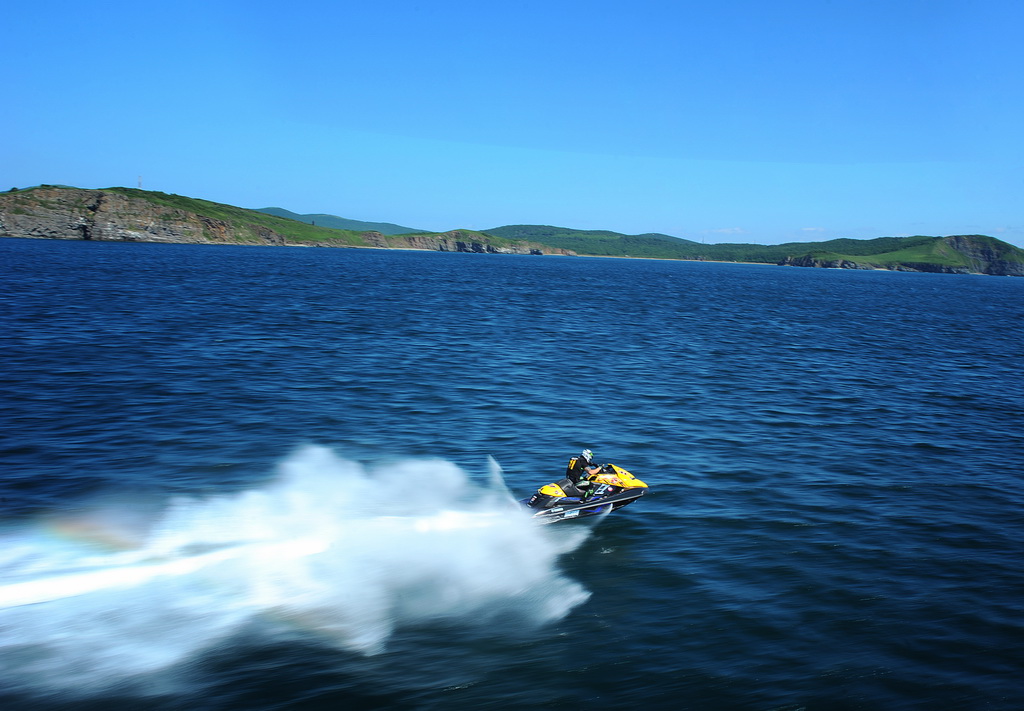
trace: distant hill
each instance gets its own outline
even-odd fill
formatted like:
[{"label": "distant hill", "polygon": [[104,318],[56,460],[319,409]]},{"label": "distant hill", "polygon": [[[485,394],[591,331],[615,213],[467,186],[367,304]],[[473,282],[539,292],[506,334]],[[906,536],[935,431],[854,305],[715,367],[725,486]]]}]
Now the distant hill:
[{"label": "distant hill", "polygon": [[687,260],[728,261],[834,268],[875,269],[961,273],[999,274],[1024,276],[1024,250],[991,237],[976,235],[944,237],[931,236],[885,237],[868,240],[838,239],[823,242],[795,243],[768,246],[752,244],[705,244],[660,234],[627,235],[609,231],[591,231],[541,225],[512,225],[487,230],[486,234],[510,238],[527,239],[573,251],[581,255],[658,258]]},{"label": "distant hill", "polygon": [[327,214],[298,214],[282,208],[274,207],[256,209],[256,211],[313,225],[337,229],[364,232],[371,231],[378,232],[384,235],[396,235],[418,233],[429,233],[429,230],[416,229],[385,222],[367,222],[349,219]]},{"label": "distant hill", "polygon": [[525,239],[572,251],[581,254],[600,256],[622,256],[660,258],[694,259],[699,257],[702,244],[662,234],[654,233],[638,235],[627,235],[610,231],[586,230],[540,225],[512,225],[485,230],[485,234],[510,239]]},{"label": "distant hill", "polygon": [[[749,244],[705,244],[657,233],[627,235],[611,231],[585,230],[539,225],[511,225],[480,232],[456,229],[443,233],[418,232],[390,223],[369,223],[322,215],[296,215],[280,208],[253,210],[178,195],[120,187],[95,190],[49,185],[0,192],[0,237],[223,244],[410,249],[500,254],[550,254],[770,263],[790,266],[940,272],[1024,276],[1024,250],[986,235],[884,237],[871,240],[836,239],[824,242],[796,243],[768,246]],[[382,229],[339,229],[325,225],[331,218],[342,224],[377,227]]]},{"label": "distant hill", "polygon": [[826,242],[806,243],[791,243],[770,246],[738,243],[707,244],[657,233],[630,235],[609,231],[575,229],[542,225],[512,225],[485,230],[486,234],[512,239],[527,239],[572,250],[582,255],[649,257],[691,260],[703,260],[777,263],[791,256],[814,252],[821,252],[866,255],[892,251],[908,244],[905,240],[933,240],[933,237],[909,238],[881,238],[873,240],[838,239]]}]

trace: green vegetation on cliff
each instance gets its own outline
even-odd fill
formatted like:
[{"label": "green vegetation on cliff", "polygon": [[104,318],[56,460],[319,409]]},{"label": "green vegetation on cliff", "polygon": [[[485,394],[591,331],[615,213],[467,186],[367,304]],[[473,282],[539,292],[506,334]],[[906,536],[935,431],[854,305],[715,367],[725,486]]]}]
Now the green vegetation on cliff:
[{"label": "green vegetation on cliff", "polygon": [[844,252],[820,250],[815,250],[787,262],[805,266],[832,266],[840,262],[852,263],[861,268],[910,269],[921,271],[945,271],[949,272],[1024,275],[1024,251],[992,237],[981,235],[961,235],[946,237],[925,237],[907,238],[903,241],[895,240],[885,244],[889,251],[869,252],[859,245],[847,245]]},{"label": "green vegetation on cliff", "polygon": [[[311,218],[309,222],[271,214],[263,210],[249,209],[166,193],[118,187],[104,190],[166,207],[184,211],[227,223],[244,230],[246,225],[258,225],[269,229],[286,238],[289,243],[364,246],[386,248],[413,248],[436,249],[435,243],[440,239],[490,245],[497,250],[512,249],[522,242],[468,230],[457,230],[445,233],[417,232],[387,235],[376,230],[361,230],[341,229],[319,224],[311,224],[313,216],[298,216]],[[333,223],[354,222],[335,217]],[[323,215],[318,217],[331,218],[335,216]]]},{"label": "green vegetation on cliff", "polygon": [[296,243],[314,244],[320,242],[344,243],[354,246],[373,246],[358,232],[317,226],[252,210],[174,194],[119,187],[104,189],[104,192],[116,193],[164,207],[180,210],[227,223],[238,228],[244,233],[246,225],[258,225],[273,231]]}]

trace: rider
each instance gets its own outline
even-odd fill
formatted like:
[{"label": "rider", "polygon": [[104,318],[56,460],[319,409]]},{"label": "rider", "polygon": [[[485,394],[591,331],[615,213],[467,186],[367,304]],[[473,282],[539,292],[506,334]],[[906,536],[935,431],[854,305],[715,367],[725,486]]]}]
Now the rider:
[{"label": "rider", "polygon": [[588,449],[584,449],[579,456],[572,460],[566,473],[566,475],[574,484],[578,484],[585,476],[600,474],[601,467],[595,464],[593,458],[593,453]]}]

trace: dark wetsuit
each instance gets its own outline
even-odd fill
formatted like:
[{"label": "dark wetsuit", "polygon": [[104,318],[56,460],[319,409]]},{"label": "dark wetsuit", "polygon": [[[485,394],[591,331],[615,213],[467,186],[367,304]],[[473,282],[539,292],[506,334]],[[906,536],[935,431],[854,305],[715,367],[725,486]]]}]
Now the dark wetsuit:
[{"label": "dark wetsuit", "polygon": [[589,482],[585,483],[582,487],[578,486],[579,482],[587,476],[586,468],[598,466],[592,460],[588,461],[581,457],[577,457],[572,459],[566,470],[566,476],[559,484],[568,496],[585,498],[589,491]]},{"label": "dark wetsuit", "polygon": [[592,461],[585,460],[581,457],[575,457],[570,463],[566,471],[566,477],[574,484],[578,483],[586,474],[586,468],[590,466],[595,466]]}]

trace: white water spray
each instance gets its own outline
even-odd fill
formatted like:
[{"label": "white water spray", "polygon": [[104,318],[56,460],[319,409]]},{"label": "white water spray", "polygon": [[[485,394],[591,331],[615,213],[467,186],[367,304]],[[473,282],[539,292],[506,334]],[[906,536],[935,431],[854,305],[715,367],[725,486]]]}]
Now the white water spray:
[{"label": "white water spray", "polygon": [[540,625],[559,618],[590,595],[556,569],[557,558],[581,544],[589,529],[559,530],[537,525],[513,505],[492,459],[490,488],[475,487],[458,467],[442,460],[407,460],[374,470],[340,458],[325,448],[309,447],[282,463],[280,480],[268,487],[230,496],[175,500],[144,526],[125,524],[133,512],[128,503],[5,533],[0,548],[0,683],[81,689],[172,667],[255,621],[269,621],[308,633],[344,649],[370,654],[382,651],[396,627],[438,620],[459,624],[510,616],[523,625]]}]

